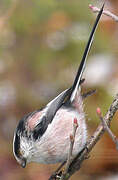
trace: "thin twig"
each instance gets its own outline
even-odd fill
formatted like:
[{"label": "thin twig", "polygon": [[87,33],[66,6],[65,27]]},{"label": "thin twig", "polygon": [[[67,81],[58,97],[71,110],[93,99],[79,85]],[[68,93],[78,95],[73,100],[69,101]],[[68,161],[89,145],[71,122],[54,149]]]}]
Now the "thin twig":
[{"label": "thin twig", "polygon": [[72,152],[73,152],[73,148],[75,140],[76,131],[78,127],[78,123],[76,117],[73,122],[73,131],[71,135],[70,136],[70,145],[69,150],[68,157],[66,165],[65,170],[61,178],[61,180],[63,180],[63,179],[65,175],[68,171],[70,165],[73,159]]},{"label": "thin twig", "polygon": [[75,139],[76,131],[78,127],[77,119],[75,117],[73,124],[73,132],[70,136],[70,146],[69,150],[67,163],[66,166],[65,172],[67,172],[69,166],[72,160],[72,153]]},{"label": "thin twig", "polygon": [[[109,11],[108,10],[104,10],[103,13],[105,15],[111,17],[114,21],[118,22],[118,16],[117,16]],[[101,10],[99,8],[90,4],[89,6],[91,10],[95,13],[99,12]]]},{"label": "thin twig", "polygon": [[97,114],[102,123],[104,128],[107,132],[113,141],[116,145],[116,149],[118,150],[118,141],[117,137],[116,137],[108,126],[105,120],[102,115],[101,109],[99,108],[97,108]]}]

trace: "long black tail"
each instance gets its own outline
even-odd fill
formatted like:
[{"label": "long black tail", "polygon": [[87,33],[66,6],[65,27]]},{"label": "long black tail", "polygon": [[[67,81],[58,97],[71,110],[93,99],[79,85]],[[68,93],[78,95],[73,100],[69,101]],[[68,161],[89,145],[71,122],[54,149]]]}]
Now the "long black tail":
[{"label": "long black tail", "polygon": [[69,97],[70,101],[72,102],[74,100],[78,87],[79,87],[83,72],[84,72],[85,67],[86,63],[86,59],[88,54],[93,41],[94,35],[97,28],[97,26],[99,22],[101,16],[104,8],[104,3],[98,15],[97,16],[97,17],[92,30],[87,44],[85,50],[80,64],[78,69],[77,74],[75,78],[74,82],[72,86],[71,93]]}]

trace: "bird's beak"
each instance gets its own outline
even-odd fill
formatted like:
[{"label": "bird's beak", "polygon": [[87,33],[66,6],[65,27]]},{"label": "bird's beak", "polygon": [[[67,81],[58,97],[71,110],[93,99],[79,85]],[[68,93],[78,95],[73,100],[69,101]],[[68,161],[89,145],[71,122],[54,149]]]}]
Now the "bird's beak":
[{"label": "bird's beak", "polygon": [[20,163],[22,168],[25,168],[26,166],[26,160],[27,159],[23,158]]}]

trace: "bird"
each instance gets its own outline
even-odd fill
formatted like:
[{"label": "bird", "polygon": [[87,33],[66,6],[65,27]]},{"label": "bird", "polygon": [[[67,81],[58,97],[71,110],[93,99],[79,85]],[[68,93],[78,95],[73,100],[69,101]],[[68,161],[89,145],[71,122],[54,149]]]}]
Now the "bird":
[{"label": "bird", "polygon": [[87,128],[84,109],[82,96],[81,91],[82,76],[86,65],[86,60],[92,44],[94,36],[96,30],[102,14],[103,13],[104,5],[103,5],[100,10],[95,21],[86,46],[77,72],[75,78],[71,87],[67,89],[62,92],[45,106],[44,108],[36,110],[25,115],[19,122],[14,132],[13,145],[13,153],[18,163],[24,168],[25,168],[28,163],[33,162],[45,164],[50,164],[61,163],[67,161],[70,141],[70,135],[73,130],[73,120],[76,119],[78,126],[75,137],[73,149],[72,154],[74,156],[78,154],[85,147],[87,140]]}]

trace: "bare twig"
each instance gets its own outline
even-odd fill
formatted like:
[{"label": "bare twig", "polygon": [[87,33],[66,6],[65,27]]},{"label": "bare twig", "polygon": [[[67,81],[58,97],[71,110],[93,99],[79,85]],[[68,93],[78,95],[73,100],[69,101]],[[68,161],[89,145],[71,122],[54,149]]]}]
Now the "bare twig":
[{"label": "bare twig", "polygon": [[[91,151],[95,145],[99,140],[103,134],[104,134],[105,130],[102,123],[100,123],[100,124],[94,133],[88,141],[86,146],[81,153],[81,154],[79,153],[73,160],[68,169],[68,172],[64,175],[63,179],[66,180],[67,180],[77,171],[81,168],[82,163],[86,158]],[[118,109],[118,95],[117,93],[116,97],[112,103],[109,109],[104,117],[105,122],[110,126],[110,123],[113,117]]]},{"label": "bare twig", "polygon": [[108,126],[105,120],[102,115],[101,110],[100,108],[97,108],[97,112],[98,116],[100,119],[102,123],[104,128],[108,133],[111,138],[116,145],[116,149],[118,149],[118,141],[117,137],[116,137]]},{"label": "bare twig", "polygon": [[[117,16],[109,11],[108,10],[104,10],[103,13],[105,15],[110,17],[117,22],[118,22],[118,16]],[[100,10],[100,9],[92,5],[89,5],[90,9],[95,13],[99,12]]]},{"label": "bare twig", "polygon": [[73,159],[72,154],[74,144],[76,131],[78,126],[77,120],[75,117],[73,124],[73,132],[70,136],[70,146],[68,156],[67,162],[66,166],[65,173],[67,173],[69,166],[72,161],[72,157]]},{"label": "bare twig", "polygon": [[78,127],[78,123],[76,117],[73,122],[73,131],[71,135],[70,136],[70,146],[69,150],[68,157],[65,169],[64,173],[62,175],[61,180],[64,180],[64,177],[67,173],[70,165],[73,159],[72,152],[73,152],[73,148],[75,139],[76,131]]}]

